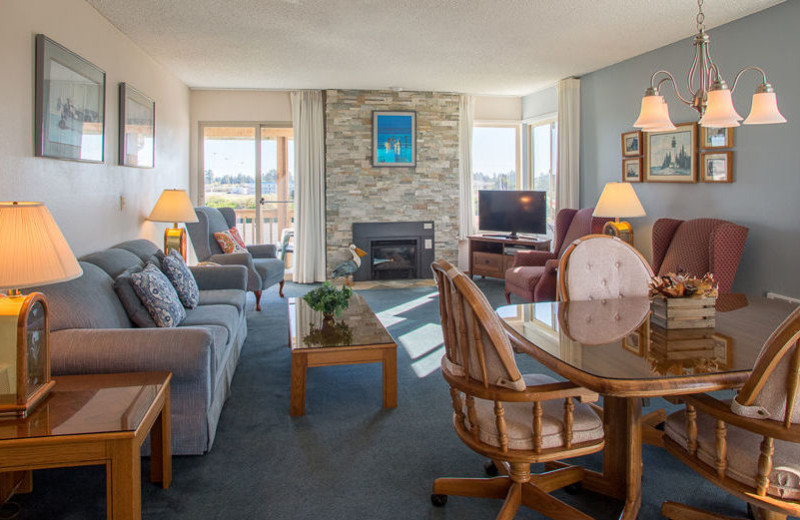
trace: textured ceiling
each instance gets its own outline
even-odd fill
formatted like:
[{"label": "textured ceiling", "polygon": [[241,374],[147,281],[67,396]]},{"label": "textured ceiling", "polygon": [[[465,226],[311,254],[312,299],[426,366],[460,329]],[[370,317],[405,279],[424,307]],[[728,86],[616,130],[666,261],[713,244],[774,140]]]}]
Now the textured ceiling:
[{"label": "textured ceiling", "polygon": [[[329,88],[430,90],[503,95],[523,95],[546,88],[562,78],[587,73],[687,37],[687,57],[695,31],[696,3],[690,0],[218,0],[86,0],[119,29],[192,88],[307,89]],[[783,0],[706,0],[704,7],[708,29],[777,4]]]}]

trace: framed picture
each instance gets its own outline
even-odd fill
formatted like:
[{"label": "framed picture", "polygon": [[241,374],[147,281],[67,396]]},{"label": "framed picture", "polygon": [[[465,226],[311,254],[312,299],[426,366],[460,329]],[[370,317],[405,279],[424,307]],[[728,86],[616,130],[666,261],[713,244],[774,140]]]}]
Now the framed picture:
[{"label": "framed picture", "polygon": [[729,183],[733,181],[732,170],[733,151],[721,151],[719,152],[709,152],[701,153],[700,160],[702,175],[702,181],[709,183]]},{"label": "framed picture", "polygon": [[621,134],[622,148],[622,155],[626,157],[635,156],[642,156],[642,131],[632,131]]},{"label": "framed picture", "polygon": [[105,72],[42,34],[37,34],[36,40],[35,123],[35,156],[87,162],[103,163],[104,159]]},{"label": "framed picture", "polygon": [[154,101],[126,83],[120,83],[119,88],[119,164],[124,166],[144,168],[154,168],[154,151],[155,105]]},{"label": "framed picture", "polygon": [[697,124],[693,123],[679,124],[675,130],[651,132],[645,132],[645,153],[644,179],[648,182],[677,182],[692,183],[697,182],[696,162]]},{"label": "framed picture", "polygon": [[717,148],[733,148],[733,128],[713,128],[701,127],[700,132],[700,149]]},{"label": "framed picture", "polygon": [[373,156],[372,160],[373,166],[386,167],[416,167],[416,112],[410,111],[372,111],[372,140]]},{"label": "framed picture", "polygon": [[622,345],[624,349],[638,356],[642,357],[645,355],[646,335],[645,327],[640,327],[640,328],[630,333],[623,338]]},{"label": "framed picture", "polygon": [[642,160],[641,156],[636,158],[623,158],[622,163],[622,179],[626,182],[642,182]]}]

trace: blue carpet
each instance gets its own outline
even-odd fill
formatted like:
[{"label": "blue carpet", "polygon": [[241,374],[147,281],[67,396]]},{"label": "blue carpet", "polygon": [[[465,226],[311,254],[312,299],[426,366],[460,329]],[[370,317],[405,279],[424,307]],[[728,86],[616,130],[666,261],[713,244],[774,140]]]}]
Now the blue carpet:
[{"label": "blue carpet", "polygon": [[[437,368],[442,349],[436,293],[433,286],[399,290],[368,290],[361,293],[398,342],[398,409],[382,410],[381,373],[379,364],[313,368],[308,370],[306,416],[295,418],[289,416],[290,355],[287,345],[287,308],[274,289],[264,294],[263,312],[250,311],[249,333],[233,383],[232,396],[224,407],[213,450],[205,456],[173,458],[174,480],[168,491],[147,482],[147,461],[143,469],[142,497],[143,519],[324,519],[328,520],[373,519],[485,520],[496,517],[501,501],[452,497],[444,508],[432,508],[429,497],[433,480],[439,476],[482,477],[484,460],[461,443],[452,428],[449,392]],[[105,518],[105,469],[91,467],[36,471],[33,494],[17,496],[12,500],[21,506],[20,519],[78,519]],[[639,518],[658,518],[662,500],[675,500],[733,515],[743,515],[746,506],[705,481],[662,450],[645,446],[643,507]],[[556,495],[600,520],[617,517],[622,503],[586,491],[573,496],[560,491]],[[494,306],[504,304],[501,280],[477,280]],[[543,367],[526,356],[517,356],[522,372],[547,372]],[[287,283],[286,296],[301,296],[309,287]],[[600,454],[581,459],[587,466],[598,468],[602,458]],[[523,508],[516,518],[531,519],[543,517]],[[653,399],[650,408],[670,406],[663,400]],[[8,504],[0,514],[12,512]]]}]

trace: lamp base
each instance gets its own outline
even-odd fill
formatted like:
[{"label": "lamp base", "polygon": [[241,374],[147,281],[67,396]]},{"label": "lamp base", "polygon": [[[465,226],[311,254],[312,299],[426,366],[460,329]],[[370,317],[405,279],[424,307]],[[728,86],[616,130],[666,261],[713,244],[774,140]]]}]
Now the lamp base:
[{"label": "lamp base", "polygon": [[625,221],[616,222],[610,221],[604,225],[603,234],[617,237],[631,245],[633,245],[633,240],[634,236],[633,229],[629,222]]},{"label": "lamp base", "polygon": [[174,250],[179,251],[185,262],[187,257],[187,248],[186,233],[185,229],[177,227],[173,227],[165,229],[164,240],[164,252],[167,256],[171,251]]}]

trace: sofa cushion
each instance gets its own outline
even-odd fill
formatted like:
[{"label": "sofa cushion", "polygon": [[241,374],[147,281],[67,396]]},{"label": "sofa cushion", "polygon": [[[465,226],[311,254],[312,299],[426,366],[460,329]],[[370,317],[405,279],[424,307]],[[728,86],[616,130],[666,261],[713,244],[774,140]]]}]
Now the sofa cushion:
[{"label": "sofa cushion", "polygon": [[[122,249],[130,252],[137,256],[144,264],[154,255],[161,255],[163,258],[163,252],[152,242],[146,239],[137,239],[123,242],[112,247],[115,249]],[[159,266],[157,262],[155,266]]]},{"label": "sofa cushion", "polygon": [[193,309],[186,309],[186,318],[181,322],[181,326],[201,326],[214,325],[224,327],[227,332],[223,342],[220,346],[227,344],[235,335],[239,326],[240,314],[235,306],[223,304],[215,304],[211,305],[200,305]]},{"label": "sofa cushion", "polygon": [[135,291],[158,327],[175,327],[182,322],[186,315],[177,293],[167,277],[153,264],[148,264],[141,272],[131,273],[131,281]]},{"label": "sofa cushion", "polygon": [[163,259],[161,268],[175,289],[184,307],[192,309],[198,305],[199,297],[199,289],[195,279],[192,273],[187,266],[183,258],[177,251],[173,250]]},{"label": "sofa cushion", "polygon": [[238,312],[245,312],[247,296],[245,291],[236,289],[218,289],[216,290],[199,290],[199,305],[204,305],[225,304],[234,306]]},{"label": "sofa cushion", "polygon": [[141,267],[134,267],[125,271],[117,277],[114,281],[113,287],[129,318],[137,327],[144,328],[150,328],[157,327],[155,322],[139,297],[134,288],[131,279],[131,274],[143,271]]},{"label": "sofa cushion", "polygon": [[83,276],[70,281],[31,289],[44,293],[48,300],[50,331],[73,328],[130,328],[131,323],[113,287],[113,280],[106,272],[95,264],[81,261],[80,264],[83,270]]},{"label": "sofa cushion", "polygon": [[140,258],[129,251],[122,249],[109,249],[83,256],[80,261],[89,262],[103,269],[113,280],[125,271],[135,267],[141,268],[144,264]]}]

